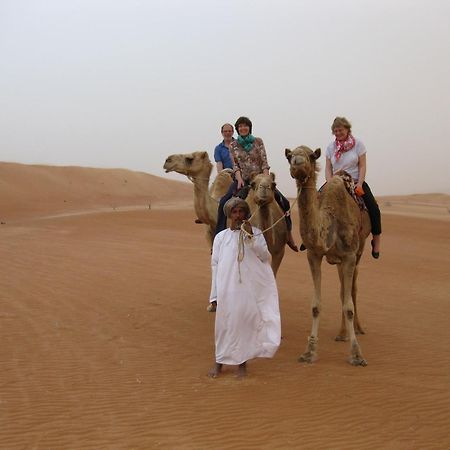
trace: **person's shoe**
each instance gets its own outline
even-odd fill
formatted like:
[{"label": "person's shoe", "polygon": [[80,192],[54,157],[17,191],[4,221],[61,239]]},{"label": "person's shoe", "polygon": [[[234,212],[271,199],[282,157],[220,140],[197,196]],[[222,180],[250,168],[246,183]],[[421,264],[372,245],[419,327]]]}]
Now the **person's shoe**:
[{"label": "person's shoe", "polygon": [[211,301],[207,308],[207,311],[210,312],[215,312],[217,308],[217,302],[215,301],[212,302]]},{"label": "person's shoe", "polygon": [[198,219],[195,219],[195,223],[198,224],[203,224],[203,223],[200,219],[196,218]]},{"label": "person's shoe", "polygon": [[380,255],[380,252],[375,252],[373,248],[374,248],[373,240],[371,240],[372,253],[371,251],[372,256],[374,259],[378,259]]},{"label": "person's shoe", "polygon": [[302,243],[299,250],[301,251],[305,251],[306,250],[306,246]]}]

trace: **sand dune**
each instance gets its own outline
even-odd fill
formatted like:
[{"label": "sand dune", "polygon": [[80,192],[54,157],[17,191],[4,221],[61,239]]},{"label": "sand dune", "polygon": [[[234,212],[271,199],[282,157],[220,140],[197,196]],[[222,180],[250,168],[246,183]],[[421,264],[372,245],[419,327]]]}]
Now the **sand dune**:
[{"label": "sand dune", "polygon": [[[296,357],[304,350],[311,322],[309,308],[312,287],[305,253],[287,252],[277,279],[280,294],[283,340],[275,359],[250,361],[248,378],[237,382],[231,369],[214,381],[205,376],[213,361],[214,315],[205,311],[210,282],[209,253],[201,225],[194,224],[191,206],[192,186],[130,171],[14,165],[1,163],[0,215],[9,219],[0,227],[2,264],[0,315],[0,449],[405,449],[449,449],[450,406],[449,379],[450,306],[449,295],[450,233],[446,214],[436,219],[428,203],[448,205],[449,196],[398,197],[380,201],[384,214],[382,256],[377,262],[365,253],[360,268],[359,312],[366,334],[359,339],[368,367],[352,367],[346,362],[349,344],[333,341],[341,320],[337,276],[334,266],[323,266],[323,309],[320,333],[320,359],[312,365],[299,364]],[[144,204],[150,194],[153,208],[127,211],[124,206]],[[177,208],[162,208],[176,191],[182,200]],[[122,207],[92,214],[93,209],[107,207],[112,197]],[[412,200],[422,216],[401,209]],[[41,216],[78,211],[92,213],[45,218]]]},{"label": "sand dune", "polygon": [[444,220],[448,220],[450,217],[450,195],[444,194],[415,194],[417,195],[401,196],[391,196],[381,197],[378,199],[380,206],[384,213],[411,216]]},{"label": "sand dune", "polygon": [[119,208],[125,206],[139,206],[146,207],[150,204],[154,206],[163,203],[185,202],[192,200],[192,188],[189,183],[166,180],[146,173],[120,169],[102,169],[85,167],[30,165],[2,162],[0,166],[0,213],[3,220],[13,219],[58,213],[62,214],[78,211]]}]

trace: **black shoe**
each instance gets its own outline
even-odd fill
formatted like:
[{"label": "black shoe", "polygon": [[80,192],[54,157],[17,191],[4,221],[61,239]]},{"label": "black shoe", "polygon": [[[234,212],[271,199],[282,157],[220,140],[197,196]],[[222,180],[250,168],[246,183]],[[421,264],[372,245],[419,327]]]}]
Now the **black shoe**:
[{"label": "black shoe", "polygon": [[380,253],[373,250],[374,244],[373,245],[373,240],[371,240],[372,252],[371,251],[372,256],[374,259],[378,259],[380,255]]}]

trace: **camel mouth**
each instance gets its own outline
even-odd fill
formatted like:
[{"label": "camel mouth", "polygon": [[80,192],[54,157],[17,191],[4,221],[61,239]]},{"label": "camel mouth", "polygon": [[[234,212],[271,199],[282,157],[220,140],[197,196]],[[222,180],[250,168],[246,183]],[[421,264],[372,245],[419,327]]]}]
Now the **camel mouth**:
[{"label": "camel mouth", "polygon": [[254,200],[257,205],[261,207],[268,205],[270,202],[266,199],[262,199],[256,200],[256,199]]}]

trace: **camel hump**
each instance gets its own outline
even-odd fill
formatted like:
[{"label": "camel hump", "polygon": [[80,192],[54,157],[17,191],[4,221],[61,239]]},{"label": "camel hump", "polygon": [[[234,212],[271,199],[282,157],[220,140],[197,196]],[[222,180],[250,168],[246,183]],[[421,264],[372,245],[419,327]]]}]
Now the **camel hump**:
[{"label": "camel hump", "polygon": [[218,201],[226,194],[230,186],[233,181],[233,176],[232,178],[233,171],[230,169],[225,169],[218,173],[210,189],[210,196],[214,199]]}]

